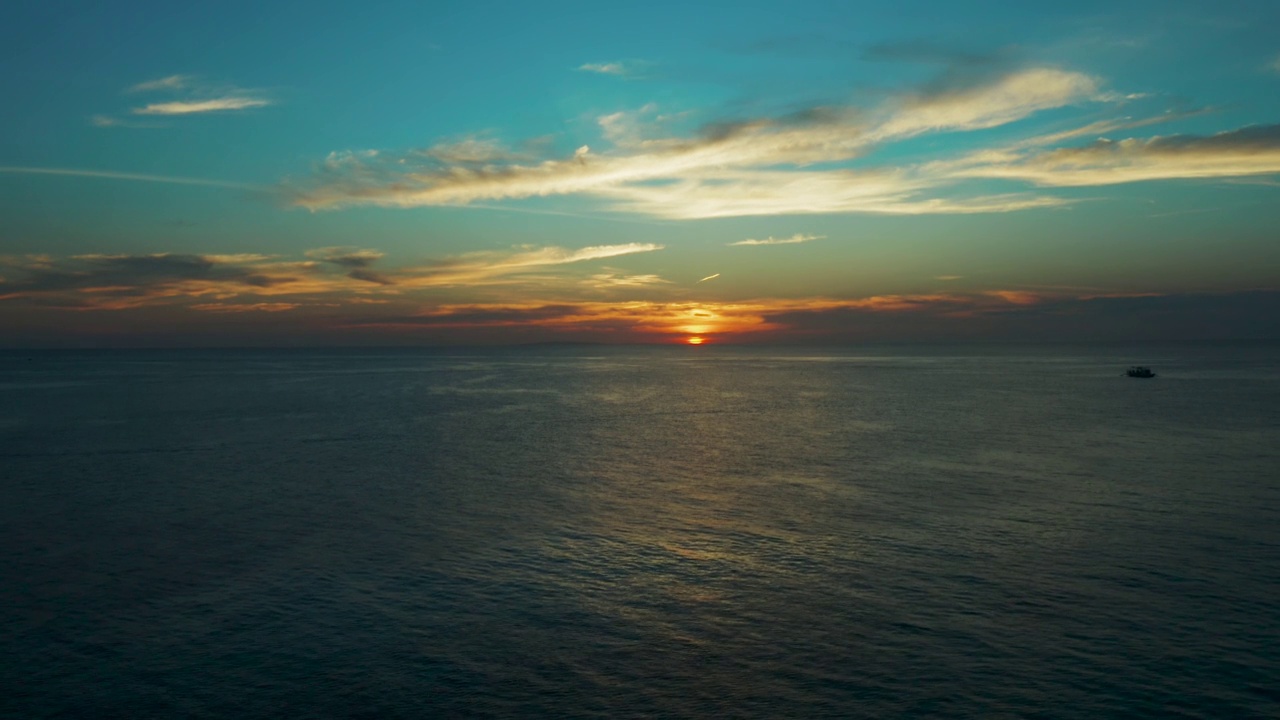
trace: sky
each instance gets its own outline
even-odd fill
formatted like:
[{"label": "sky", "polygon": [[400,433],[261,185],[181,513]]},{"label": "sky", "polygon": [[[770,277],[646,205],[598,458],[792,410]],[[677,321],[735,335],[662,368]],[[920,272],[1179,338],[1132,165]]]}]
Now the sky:
[{"label": "sky", "polygon": [[543,342],[670,343],[1046,342],[1280,339],[1280,5],[1273,0],[1035,3],[1009,1],[525,3],[471,2],[14,2],[0,13],[0,347],[455,345]]}]

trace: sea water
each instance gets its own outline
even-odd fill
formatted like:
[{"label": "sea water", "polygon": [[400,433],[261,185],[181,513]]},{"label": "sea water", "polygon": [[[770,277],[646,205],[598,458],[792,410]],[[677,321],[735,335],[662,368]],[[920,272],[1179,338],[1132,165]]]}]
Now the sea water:
[{"label": "sea water", "polygon": [[[863,717],[1280,717],[1280,347],[1242,346],[1144,348],[922,348],[538,347],[478,350],[391,350],[7,352],[0,356],[0,717],[550,717]],[[1122,377],[1130,363],[1153,365],[1158,378]]]}]

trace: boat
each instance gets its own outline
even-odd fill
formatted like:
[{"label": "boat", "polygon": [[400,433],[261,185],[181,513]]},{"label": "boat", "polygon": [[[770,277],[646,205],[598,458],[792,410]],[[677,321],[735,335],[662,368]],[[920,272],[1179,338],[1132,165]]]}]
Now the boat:
[{"label": "boat", "polygon": [[1131,366],[1125,373],[1128,377],[1139,378],[1153,378],[1157,376],[1149,367],[1143,366]]}]

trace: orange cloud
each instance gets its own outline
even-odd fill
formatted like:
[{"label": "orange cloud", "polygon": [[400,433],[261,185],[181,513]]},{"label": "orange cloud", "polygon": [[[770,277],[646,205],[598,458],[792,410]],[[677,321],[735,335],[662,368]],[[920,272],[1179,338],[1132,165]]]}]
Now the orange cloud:
[{"label": "orange cloud", "polygon": [[[521,283],[537,286],[579,287],[585,282],[562,273],[557,268],[663,249],[661,245],[644,242],[572,248],[522,246],[511,250],[472,253],[409,268],[381,271],[373,267],[384,255],[371,249],[333,247],[307,251],[307,260],[291,261],[258,254],[202,255],[163,253],[143,255],[88,254],[59,259],[42,256],[0,256],[0,269],[14,273],[0,276],[0,300],[26,300],[73,310],[120,310],[158,304],[172,304],[195,298],[219,301],[259,297],[357,298],[373,295],[393,296],[436,288],[478,287]],[[656,286],[668,283],[655,275],[626,275],[615,270],[592,276],[585,284],[598,289]]]},{"label": "orange cloud", "polygon": [[813,298],[807,299],[769,299],[740,302],[672,302],[650,301],[606,302],[553,302],[445,304],[407,315],[372,316],[355,321],[357,325],[390,328],[474,328],[537,327],[560,331],[581,331],[632,334],[655,339],[683,337],[693,335],[743,339],[789,331],[787,316],[841,312],[857,315],[921,314],[992,309],[1007,302],[1002,296],[943,294],[928,295],[887,295],[850,299]]},{"label": "orange cloud", "polygon": [[301,306],[297,303],[261,303],[243,304],[208,303],[188,306],[193,310],[218,313],[270,312],[281,312],[293,310]]}]

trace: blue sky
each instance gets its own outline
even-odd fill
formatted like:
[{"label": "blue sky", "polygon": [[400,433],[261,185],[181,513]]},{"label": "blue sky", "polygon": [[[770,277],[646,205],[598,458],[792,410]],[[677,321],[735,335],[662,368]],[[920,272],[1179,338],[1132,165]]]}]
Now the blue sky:
[{"label": "blue sky", "polygon": [[1026,2],[379,4],[333,3],[8,3],[0,12],[0,88],[8,108],[0,116],[0,326],[6,344],[405,344],[572,340],[682,342],[695,335],[712,342],[975,339],[1276,337],[1280,262],[1280,4],[1265,2],[1083,2],[1046,9]]}]

